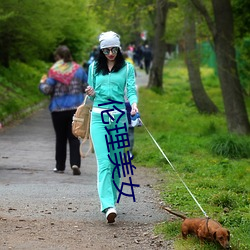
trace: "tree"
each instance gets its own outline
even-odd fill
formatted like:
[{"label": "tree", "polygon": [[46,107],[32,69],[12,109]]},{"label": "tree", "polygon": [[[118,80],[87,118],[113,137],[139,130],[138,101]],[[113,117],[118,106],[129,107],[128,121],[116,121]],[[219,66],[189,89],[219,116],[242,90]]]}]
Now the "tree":
[{"label": "tree", "polygon": [[112,0],[108,1],[108,5],[106,0],[93,0],[92,5],[97,17],[98,23],[101,24],[103,29],[100,31],[112,30],[121,35],[122,46],[125,50],[125,46],[131,42],[140,43],[141,41],[140,35],[141,31],[145,29],[145,25],[147,28],[148,34],[151,35],[152,19],[154,15],[154,4],[155,0],[142,0],[138,1],[130,0]]},{"label": "tree", "polygon": [[214,22],[203,3],[199,0],[191,0],[194,5],[197,9],[204,17],[212,35],[218,68],[218,72],[222,93],[228,129],[231,132],[239,134],[250,134],[250,125],[244,100],[243,93],[238,74],[234,44],[233,19],[232,9],[231,7],[230,0],[212,0],[212,4],[214,16]]},{"label": "tree", "polygon": [[195,12],[193,12],[193,7],[188,2],[185,8],[185,24],[184,33],[185,47],[184,47],[186,58],[186,62],[188,71],[189,79],[191,90],[196,106],[200,113],[207,113],[209,114],[218,112],[218,108],[216,106],[211,100],[207,94],[202,83],[200,72],[200,59],[199,55],[197,51],[196,36],[196,30],[195,19],[194,14],[190,14]]},{"label": "tree", "polygon": [[234,26],[235,30],[236,42],[238,66],[240,77],[241,84],[244,89],[244,94],[250,96],[250,80],[249,82],[250,76],[250,28],[249,30],[250,24],[250,13],[246,10],[250,8],[250,1],[246,0],[232,0],[232,4],[234,19]]},{"label": "tree", "polygon": [[94,29],[89,27],[95,27],[95,20],[91,15],[92,11],[85,11],[89,1],[82,0],[71,2],[62,0],[52,1],[36,0],[34,9],[34,0],[21,1],[11,0],[1,0],[0,3],[0,63],[8,68],[11,59],[27,62],[37,59],[48,60],[55,48],[60,44],[65,43],[71,50],[74,58],[82,60],[83,50],[90,47],[91,49],[94,35]]},{"label": "tree", "polygon": [[247,11],[245,10],[249,10],[250,6],[250,1],[248,0],[232,0],[232,5],[234,17],[235,30],[235,34],[237,38],[243,38],[250,35],[250,29],[249,31],[250,23],[250,13]]},{"label": "tree", "polygon": [[174,3],[170,2],[167,0],[157,0],[156,3],[155,27],[155,31],[153,45],[154,53],[152,65],[150,72],[149,81],[148,86],[149,88],[154,87],[161,89],[163,88],[163,83],[162,79],[163,75],[163,70],[165,58],[166,48],[166,43],[164,39],[164,38],[166,27],[167,14],[169,9],[178,6]]}]

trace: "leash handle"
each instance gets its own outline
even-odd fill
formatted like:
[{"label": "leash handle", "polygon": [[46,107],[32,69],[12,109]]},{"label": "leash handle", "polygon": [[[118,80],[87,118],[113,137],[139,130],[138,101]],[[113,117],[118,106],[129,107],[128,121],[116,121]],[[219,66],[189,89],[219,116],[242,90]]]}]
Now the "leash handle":
[{"label": "leash handle", "polygon": [[173,165],[163,151],[152,135],[149,131],[145,125],[142,121],[141,118],[139,118],[141,122],[150,136],[153,141],[160,151],[169,164],[176,173],[180,180],[183,184],[189,193],[200,209],[206,218],[210,218],[208,216],[199,203],[188,187],[182,179]]}]

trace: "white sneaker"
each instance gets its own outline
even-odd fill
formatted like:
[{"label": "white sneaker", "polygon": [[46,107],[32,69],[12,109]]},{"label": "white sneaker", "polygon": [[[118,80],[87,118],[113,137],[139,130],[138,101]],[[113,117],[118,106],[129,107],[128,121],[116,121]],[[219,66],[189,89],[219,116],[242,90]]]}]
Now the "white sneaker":
[{"label": "white sneaker", "polygon": [[117,217],[117,212],[115,208],[108,208],[106,212],[106,216],[108,223],[114,223],[115,221],[116,215]]},{"label": "white sneaker", "polygon": [[134,155],[130,152],[132,151],[129,151],[129,157],[132,158],[133,156]]},{"label": "white sneaker", "polygon": [[61,170],[57,170],[57,168],[55,168],[52,170],[56,173],[63,173],[65,172]]}]

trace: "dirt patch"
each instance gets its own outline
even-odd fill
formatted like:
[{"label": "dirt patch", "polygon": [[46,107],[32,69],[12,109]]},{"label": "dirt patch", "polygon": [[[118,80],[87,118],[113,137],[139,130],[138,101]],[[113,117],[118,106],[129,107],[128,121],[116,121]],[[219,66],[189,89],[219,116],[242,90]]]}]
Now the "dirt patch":
[{"label": "dirt patch", "polygon": [[0,249],[52,249],[56,250],[67,249],[118,249],[171,249],[171,242],[164,242],[160,237],[153,235],[153,225],[149,224],[133,223],[120,222],[112,225],[108,225],[103,222],[78,222],[47,220],[26,220],[8,217],[10,218],[1,218],[0,222],[1,232],[1,242]]},{"label": "dirt patch", "polygon": [[[1,200],[3,202],[0,209],[0,227],[1,231],[0,240],[0,249],[51,249],[55,250],[70,249],[74,250],[81,249],[167,249],[173,249],[173,242],[163,240],[162,236],[158,236],[154,234],[154,226],[158,223],[167,219],[167,215],[160,209],[160,202],[157,191],[153,190],[153,185],[160,181],[157,177],[156,171],[140,168],[138,171],[136,180],[140,179],[141,188],[137,193],[137,203],[121,198],[121,204],[118,204],[118,216],[115,224],[107,224],[105,217],[99,210],[98,198],[94,190],[88,193],[92,186],[88,187],[85,183],[85,192],[80,190],[74,194],[72,190],[80,187],[79,184],[69,182],[69,180],[74,180],[75,176],[67,175],[54,174],[54,180],[52,183],[48,179],[46,184],[37,183],[25,184],[19,179],[15,184],[12,178],[10,182],[2,186]],[[15,170],[11,169],[8,174],[12,175],[14,171],[22,171],[21,179],[33,175],[44,175],[44,171],[33,172],[32,175],[29,171]],[[53,195],[52,189],[61,191]],[[68,193],[61,188],[67,185]],[[64,178],[64,180],[56,181],[59,178]],[[149,174],[151,179],[150,184],[148,178]],[[8,196],[4,197],[2,195],[8,193]]]}]

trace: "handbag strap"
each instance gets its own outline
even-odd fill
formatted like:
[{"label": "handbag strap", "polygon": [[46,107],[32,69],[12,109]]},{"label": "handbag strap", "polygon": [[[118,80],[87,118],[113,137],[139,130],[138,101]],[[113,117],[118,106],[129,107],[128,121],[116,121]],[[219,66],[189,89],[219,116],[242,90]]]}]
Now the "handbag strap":
[{"label": "handbag strap", "polygon": [[91,73],[93,86],[95,88],[94,84],[95,86],[94,81],[94,72],[95,60],[92,64],[92,75]]},{"label": "handbag strap", "polygon": [[87,100],[88,96],[89,95],[85,94],[85,99],[84,97],[83,105],[85,105]]},{"label": "handbag strap", "polygon": [[[90,150],[93,154],[94,152],[93,145],[91,137],[89,132],[90,128],[90,116],[89,114],[88,118],[86,134],[84,138],[82,140],[80,144],[79,150],[80,152],[81,157],[83,158],[87,157],[87,156],[90,152]],[[89,140],[89,147],[86,153],[84,153],[83,148],[84,144]]]},{"label": "handbag strap", "polygon": [[[93,143],[91,137],[89,137],[89,139],[84,138],[80,145],[79,149],[81,157],[83,158],[87,157],[87,156],[90,152],[94,153]],[[89,140],[89,147],[86,153],[84,153],[83,148],[84,144]]]},{"label": "handbag strap", "polygon": [[[90,134],[90,113],[88,116],[86,132],[85,136],[82,140],[80,144],[79,151],[82,158],[88,157],[87,156],[90,152],[94,153],[93,145],[92,140]],[[83,148],[83,147],[89,140],[89,146],[85,154]],[[85,105],[88,95],[87,97],[87,94],[84,100],[84,103],[83,104]]]}]

